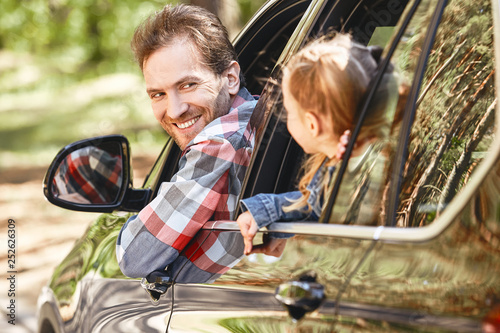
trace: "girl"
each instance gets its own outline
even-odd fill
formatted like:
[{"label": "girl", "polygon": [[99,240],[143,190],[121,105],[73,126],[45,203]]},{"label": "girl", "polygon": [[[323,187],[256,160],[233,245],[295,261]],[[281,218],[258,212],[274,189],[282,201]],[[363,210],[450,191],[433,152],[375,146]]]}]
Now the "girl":
[{"label": "girl", "polygon": [[[245,244],[244,254],[259,252],[270,254],[281,253],[285,242],[276,238],[267,242],[264,246],[256,246],[252,252],[252,241],[258,229],[277,221],[318,221],[324,204],[330,179],[334,179],[335,166],[344,152],[350,130],[355,126],[358,103],[362,100],[371,79],[375,76],[381,52],[380,48],[366,47],[353,42],[349,35],[338,34],[332,39],[322,38],[313,42],[297,53],[284,68],[282,86],[283,104],[287,112],[287,128],[294,139],[310,157],[303,166],[304,174],[299,183],[299,191],[280,194],[261,194],[242,200],[243,213],[237,219]],[[390,125],[386,110],[397,101],[398,87],[394,85],[395,80],[391,70],[385,76],[376,95],[376,99],[372,102],[353,151],[331,218],[334,223],[353,223],[374,224],[379,213],[381,193],[387,158],[385,142],[389,133]]]}]

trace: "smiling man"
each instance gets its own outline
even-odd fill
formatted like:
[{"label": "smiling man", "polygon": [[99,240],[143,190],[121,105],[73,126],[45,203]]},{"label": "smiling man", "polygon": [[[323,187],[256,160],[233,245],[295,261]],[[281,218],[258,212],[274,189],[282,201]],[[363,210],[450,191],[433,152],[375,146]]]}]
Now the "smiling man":
[{"label": "smiling man", "polygon": [[237,62],[233,60],[221,74],[214,73],[212,69],[203,64],[203,57],[188,36],[174,38],[168,46],[163,47],[152,53],[144,63],[143,71],[148,93],[151,100],[154,114],[162,126],[183,150],[205,127],[215,119],[227,114],[240,88],[239,75],[240,70]]},{"label": "smiling man", "polygon": [[[206,273],[187,258],[179,258],[180,253],[208,220],[233,219],[238,197],[253,147],[253,137],[247,124],[257,101],[243,86],[243,80],[235,51],[230,41],[226,30],[215,15],[199,7],[183,5],[175,6],[166,5],[163,10],[151,16],[136,30],[132,43],[132,48],[144,76],[154,115],[164,129],[175,141],[182,151],[178,173],[168,182],[164,182],[156,198],[123,226],[117,241],[117,256],[122,273],[130,277],[150,277],[164,274],[168,265],[183,266],[196,277],[191,281],[204,281]],[[220,274],[237,262],[237,257],[228,260],[228,251],[224,249],[215,250],[209,248],[210,259],[219,264],[218,258],[223,261]],[[239,256],[242,252],[242,244],[237,251]]]}]

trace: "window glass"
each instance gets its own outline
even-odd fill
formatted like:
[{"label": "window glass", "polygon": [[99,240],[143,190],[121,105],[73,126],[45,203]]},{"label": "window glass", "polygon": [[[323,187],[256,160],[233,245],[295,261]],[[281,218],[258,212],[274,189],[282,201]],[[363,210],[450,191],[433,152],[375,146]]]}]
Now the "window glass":
[{"label": "window glass", "polygon": [[[387,101],[385,105],[385,121],[377,121],[377,129],[369,124],[369,115],[365,120],[356,144],[363,147],[354,151],[350,158],[336,197],[332,211],[329,217],[329,223],[333,223],[373,225],[381,225],[385,224],[390,171],[397,142],[395,138],[399,135],[400,123],[405,100],[404,96],[408,89],[408,85],[413,79],[418,57],[420,53],[415,51],[420,49],[427,31],[431,16],[438,0],[423,0],[420,4],[401,38],[391,60],[391,64],[375,95],[376,99],[385,91]],[[388,48],[393,44],[391,36],[387,37],[388,33],[395,34],[401,31],[402,18],[396,27],[380,27],[376,29],[367,44]],[[374,101],[370,101],[369,110],[379,109]],[[338,164],[332,179],[332,184],[336,179],[340,164]],[[414,5],[413,1],[406,6],[407,13]],[[364,144],[363,139],[369,137],[375,138]],[[405,18],[408,14],[404,12],[401,17]],[[367,131],[373,134],[367,135]]]},{"label": "window glass", "polygon": [[[253,159],[254,164],[250,172],[248,184],[242,197],[248,197],[260,193],[280,193],[297,190],[300,168],[304,159],[302,150],[289,135],[286,127],[279,85],[275,83],[267,86],[260,98],[259,103],[252,117],[252,124],[261,124],[256,135],[257,141],[262,140],[259,150]],[[302,41],[302,37],[287,46],[280,60],[288,59],[294,50],[298,49],[298,45],[308,41],[316,36],[320,36],[332,31],[341,31],[351,33],[354,39],[361,43],[371,45],[387,44],[398,20],[407,6],[408,0],[392,0],[388,1],[362,1],[358,3],[326,1],[322,10],[319,14],[317,21],[308,36]],[[277,82],[280,76],[276,75]]]},{"label": "window glass", "polygon": [[[411,131],[408,158],[405,166],[399,207],[397,213],[397,225],[403,227],[416,227],[428,224],[434,220],[467,182],[477,166],[486,155],[493,139],[495,103],[493,35],[492,9],[490,0],[480,0],[472,2],[463,0],[450,0],[444,11],[429,58],[419,93],[415,118]],[[424,35],[417,31],[413,37],[416,46],[407,48],[408,64],[406,68],[411,68],[419,55],[418,41],[423,39]],[[406,74],[405,67],[400,66]],[[402,57],[397,60],[401,64]]]}]

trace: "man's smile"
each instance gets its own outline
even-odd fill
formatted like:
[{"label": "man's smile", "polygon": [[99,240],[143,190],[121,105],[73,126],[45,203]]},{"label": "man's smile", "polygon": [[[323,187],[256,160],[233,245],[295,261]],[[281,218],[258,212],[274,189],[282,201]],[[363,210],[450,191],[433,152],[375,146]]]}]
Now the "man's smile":
[{"label": "man's smile", "polygon": [[191,119],[185,122],[181,123],[175,123],[175,124],[178,128],[183,129],[187,128],[193,125],[199,120],[201,116],[197,116],[197,117]]}]

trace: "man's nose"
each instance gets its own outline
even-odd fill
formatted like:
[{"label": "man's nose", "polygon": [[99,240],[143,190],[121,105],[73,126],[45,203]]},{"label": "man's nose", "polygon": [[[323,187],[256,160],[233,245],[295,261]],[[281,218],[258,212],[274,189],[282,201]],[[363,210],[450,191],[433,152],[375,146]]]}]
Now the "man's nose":
[{"label": "man's nose", "polygon": [[188,111],[188,103],[186,103],[182,97],[178,94],[170,94],[168,97],[167,108],[166,112],[169,118],[174,119],[176,119],[182,116],[182,114]]}]

